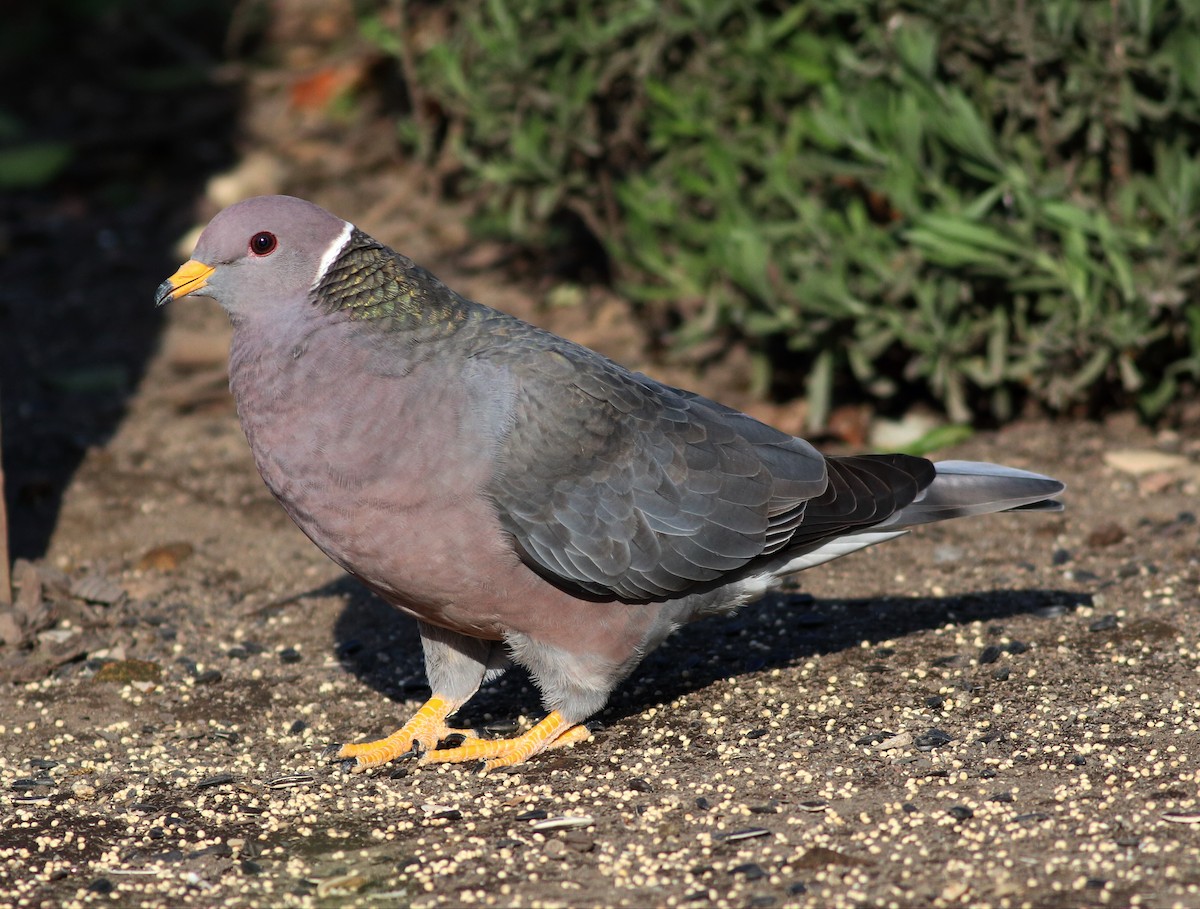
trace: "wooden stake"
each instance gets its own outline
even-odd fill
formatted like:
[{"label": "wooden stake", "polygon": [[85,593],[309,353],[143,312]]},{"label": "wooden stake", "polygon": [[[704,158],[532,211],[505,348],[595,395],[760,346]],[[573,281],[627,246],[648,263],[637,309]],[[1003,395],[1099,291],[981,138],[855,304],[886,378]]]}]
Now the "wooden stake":
[{"label": "wooden stake", "polygon": [[[10,606],[12,602],[12,593],[9,555],[6,504],[4,493],[5,489],[2,456],[0,456],[0,606]],[[2,452],[2,427],[0,427],[0,452]]]}]

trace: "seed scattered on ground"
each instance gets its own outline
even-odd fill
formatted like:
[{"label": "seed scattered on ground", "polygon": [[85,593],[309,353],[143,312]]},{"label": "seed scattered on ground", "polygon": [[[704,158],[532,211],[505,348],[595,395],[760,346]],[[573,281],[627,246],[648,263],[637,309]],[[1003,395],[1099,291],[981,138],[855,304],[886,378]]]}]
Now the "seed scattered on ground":
[{"label": "seed scattered on ground", "polygon": [[196,785],[196,789],[203,789],[219,787],[234,782],[235,777],[229,773],[222,773],[207,777],[199,781]]},{"label": "seed scattered on ground", "polygon": [[539,832],[561,829],[583,828],[594,825],[594,818],[587,815],[563,815],[543,819],[533,823],[531,829]]},{"label": "seed scattered on ground", "polygon": [[765,828],[757,827],[747,828],[727,833],[719,833],[714,836],[715,839],[727,842],[734,842],[759,837],[768,836],[771,831]]},{"label": "seed scattered on ground", "polygon": [[1200,824],[1200,812],[1192,811],[1187,812],[1166,812],[1161,815],[1162,820],[1172,823],[1189,825]]},{"label": "seed scattered on ground", "polygon": [[308,785],[314,782],[315,778],[311,775],[307,774],[292,774],[275,778],[269,781],[266,785],[272,789],[284,789]]}]

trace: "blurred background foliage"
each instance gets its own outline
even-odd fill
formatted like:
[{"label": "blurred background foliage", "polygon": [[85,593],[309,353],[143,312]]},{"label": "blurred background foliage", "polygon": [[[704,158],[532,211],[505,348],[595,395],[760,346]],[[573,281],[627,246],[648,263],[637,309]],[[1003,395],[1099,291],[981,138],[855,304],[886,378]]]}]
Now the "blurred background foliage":
[{"label": "blurred background foliage", "polygon": [[1149,418],[1166,415],[1200,381],[1200,309],[1197,305],[1200,195],[1200,3],[1195,0],[917,0],[913,2],[721,0],[466,0],[452,5],[412,2],[361,8],[362,31],[405,72],[413,110],[398,123],[404,141],[477,205],[482,229],[540,249],[595,238],[609,272],[671,351],[684,356],[701,345],[748,344],[760,392],[808,395],[810,424],[822,426],[832,401],[867,397],[883,409],[933,400],[955,420],[1007,419],[1031,403],[1055,412],[1096,413],[1135,403]]}]

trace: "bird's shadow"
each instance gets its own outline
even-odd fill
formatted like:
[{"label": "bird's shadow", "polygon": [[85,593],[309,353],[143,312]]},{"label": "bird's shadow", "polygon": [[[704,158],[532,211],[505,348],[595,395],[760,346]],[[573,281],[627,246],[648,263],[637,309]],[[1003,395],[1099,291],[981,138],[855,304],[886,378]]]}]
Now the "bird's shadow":
[{"label": "bird's shadow", "polygon": [[[1039,615],[1052,618],[1091,603],[1090,593],[1050,589],[1005,589],[951,596],[817,599],[805,594],[772,594],[731,616],[706,619],[681,628],[645,660],[616,692],[598,718],[603,724],[615,724],[628,717],[729,677],[789,666],[812,656],[856,649],[952,624],[982,622],[996,625],[1014,616]],[[334,625],[335,651],[342,666],[373,689],[394,700],[422,699],[429,695],[416,623],[351,579],[345,577],[316,592],[345,597],[345,604]],[[526,673],[518,667],[484,688],[459,712],[455,725],[483,726],[541,712],[538,694]],[[863,662],[879,669],[879,655],[867,648]]]}]

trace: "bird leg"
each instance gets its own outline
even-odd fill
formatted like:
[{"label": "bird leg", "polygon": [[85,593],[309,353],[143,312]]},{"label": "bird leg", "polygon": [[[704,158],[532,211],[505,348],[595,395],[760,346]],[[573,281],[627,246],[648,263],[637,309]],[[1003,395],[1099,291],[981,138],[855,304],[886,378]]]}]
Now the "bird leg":
[{"label": "bird leg", "polygon": [[422,753],[442,753],[433,751],[439,741],[452,735],[461,736],[469,740],[476,738],[476,733],[469,729],[455,729],[448,726],[446,720],[461,704],[434,694],[401,729],[383,739],[369,742],[342,745],[336,755],[337,759],[355,759],[354,772],[360,772],[403,756]]},{"label": "bird leg", "polygon": [[419,763],[455,763],[482,759],[486,762],[485,769],[490,770],[519,763],[547,749],[576,744],[590,737],[590,732],[584,725],[571,725],[560,712],[555,710],[525,733],[512,738],[491,740],[475,738],[457,747],[426,752],[420,759]]}]

